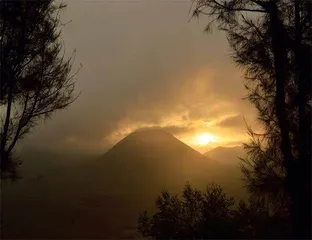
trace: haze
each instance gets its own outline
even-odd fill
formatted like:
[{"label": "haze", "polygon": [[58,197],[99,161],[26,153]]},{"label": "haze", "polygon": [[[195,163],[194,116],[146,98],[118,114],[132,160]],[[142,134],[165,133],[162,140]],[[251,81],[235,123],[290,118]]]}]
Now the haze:
[{"label": "haze", "polygon": [[203,33],[206,22],[202,19],[189,21],[191,1],[64,1],[69,5],[62,15],[64,23],[72,21],[63,28],[63,38],[67,54],[77,49],[73,71],[78,69],[80,62],[83,66],[77,77],[77,93],[81,91],[79,99],[66,110],[53,115],[52,119],[41,124],[20,146],[30,146],[43,149],[86,151],[96,153],[104,152],[128,134],[139,128],[154,127],[162,127],[179,139],[202,153],[216,146],[236,146],[246,140],[244,116],[249,124],[254,124],[254,112],[247,102],[242,100],[245,95],[241,74],[231,61],[229,49],[224,35],[216,30],[212,35]]},{"label": "haze", "polygon": [[180,192],[187,181],[201,190],[213,181],[221,185],[227,193],[240,199],[246,197],[246,190],[242,186],[238,156],[244,155],[240,145],[248,138],[244,118],[256,131],[255,112],[248,102],[243,100],[245,93],[241,73],[231,61],[229,48],[225,36],[217,31],[210,35],[203,33],[206,21],[190,20],[191,1],[64,1],[69,5],[62,15],[65,25],[62,36],[68,57],[76,48],[73,72],[83,65],[77,76],[76,93],[82,94],[68,109],[53,114],[51,119],[40,123],[33,132],[20,142],[18,155],[23,162],[20,169],[22,180],[4,183],[3,198],[4,238],[72,238],[105,239],[117,238],[132,239],[137,236],[137,221],[139,213],[147,209],[153,209],[157,195],[165,188],[172,192]]}]

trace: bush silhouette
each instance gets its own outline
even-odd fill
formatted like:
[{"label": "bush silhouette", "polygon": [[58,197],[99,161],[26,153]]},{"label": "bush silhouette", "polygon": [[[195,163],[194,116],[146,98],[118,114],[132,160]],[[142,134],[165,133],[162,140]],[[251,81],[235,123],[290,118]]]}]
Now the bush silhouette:
[{"label": "bush silhouette", "polygon": [[219,185],[213,183],[207,186],[206,191],[200,191],[192,188],[190,184],[186,184],[181,195],[171,195],[168,191],[163,190],[156,200],[156,211],[150,218],[146,211],[140,214],[138,221],[138,232],[144,237],[159,239],[182,239],[239,238],[283,238],[288,236],[286,230],[289,230],[287,223],[287,215],[283,215],[283,211],[272,213],[265,203],[265,202],[258,199],[250,199],[248,203],[241,200],[237,205],[233,197],[228,197]]}]

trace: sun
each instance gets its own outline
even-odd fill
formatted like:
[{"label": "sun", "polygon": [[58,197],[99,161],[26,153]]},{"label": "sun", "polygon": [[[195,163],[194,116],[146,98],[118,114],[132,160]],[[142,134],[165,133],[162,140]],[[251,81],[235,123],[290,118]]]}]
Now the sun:
[{"label": "sun", "polygon": [[212,135],[207,133],[208,134],[204,134],[198,135],[196,136],[195,141],[198,145],[204,145],[208,144],[212,142],[215,142],[217,138],[216,137]]}]

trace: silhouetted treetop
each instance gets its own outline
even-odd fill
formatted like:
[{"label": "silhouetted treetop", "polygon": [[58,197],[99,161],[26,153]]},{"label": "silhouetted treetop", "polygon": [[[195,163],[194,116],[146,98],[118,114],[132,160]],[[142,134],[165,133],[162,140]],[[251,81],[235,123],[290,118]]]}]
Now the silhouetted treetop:
[{"label": "silhouetted treetop", "polygon": [[148,237],[154,239],[199,239],[257,238],[280,238],[287,235],[286,229],[289,229],[287,218],[283,215],[281,211],[271,214],[264,201],[251,199],[248,203],[241,201],[236,205],[234,198],[226,195],[221,187],[215,184],[208,185],[206,191],[200,191],[193,188],[187,183],[181,195],[172,195],[167,191],[163,190],[156,200],[156,211],[150,218],[145,210],[139,217],[138,222],[138,232],[144,237]]},{"label": "silhouetted treetop", "polygon": [[209,31],[214,26],[226,33],[232,52],[233,59],[237,65],[243,69],[245,76],[245,85],[248,92],[247,99],[258,109],[258,118],[265,130],[260,134],[256,134],[251,129],[247,129],[252,137],[251,142],[245,145],[248,155],[243,170],[245,174],[248,188],[253,195],[277,203],[277,208],[288,203],[293,222],[293,237],[310,237],[311,215],[311,113],[311,66],[312,40],[311,36],[312,24],[312,1],[286,0],[198,0],[194,2],[193,17],[208,16],[208,22],[205,31]]},{"label": "silhouetted treetop", "polygon": [[2,0],[0,3],[1,19],[0,17],[1,45],[1,63],[0,101],[1,107],[4,111],[1,114],[1,165],[2,177],[9,177],[16,172],[16,168],[19,162],[13,159],[12,154],[18,140],[22,138],[37,124],[40,119],[49,118],[54,111],[65,108],[75,100],[74,88],[75,84],[74,79],[75,73],[71,75],[72,57],[66,58],[60,37],[62,24],[60,20],[60,11],[66,7],[63,3],[59,4],[52,0],[36,1],[10,1]]}]

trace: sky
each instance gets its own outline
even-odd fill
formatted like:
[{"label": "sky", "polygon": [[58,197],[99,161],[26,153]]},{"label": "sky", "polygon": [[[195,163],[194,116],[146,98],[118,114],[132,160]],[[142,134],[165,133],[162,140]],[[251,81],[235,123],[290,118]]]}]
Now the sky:
[{"label": "sky", "polygon": [[45,148],[80,151],[104,152],[128,134],[140,128],[161,127],[202,153],[216,146],[236,146],[247,140],[246,127],[243,116],[251,126],[256,124],[254,108],[243,97],[247,96],[243,84],[243,74],[235,65],[231,59],[230,51],[225,34],[216,30],[209,34],[203,32],[207,20],[205,17],[190,20],[191,14],[190,10],[192,1],[183,0],[175,1],[148,0],[76,1],[65,1],[68,5],[66,10],[62,13],[62,22],[67,23],[63,28],[62,40],[68,55],[76,49],[73,71],[77,70],[82,63],[82,68],[76,78],[76,93],[82,92],[80,96],[68,109],[55,113],[52,118],[41,123],[22,144]]}]

